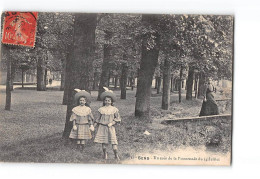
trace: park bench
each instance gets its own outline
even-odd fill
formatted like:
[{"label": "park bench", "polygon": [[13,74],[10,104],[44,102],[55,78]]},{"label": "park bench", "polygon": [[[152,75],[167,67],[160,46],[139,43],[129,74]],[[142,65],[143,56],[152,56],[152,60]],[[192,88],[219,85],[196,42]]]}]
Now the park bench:
[{"label": "park bench", "polygon": [[230,101],[232,99],[230,98],[223,98],[221,99],[216,99],[217,102],[226,101]]},{"label": "park bench", "polygon": [[220,115],[203,116],[197,117],[187,117],[183,118],[169,119],[164,120],[160,123],[167,125],[172,125],[188,122],[197,122],[208,121],[221,120],[223,122],[231,121],[231,119],[232,115],[230,114],[222,114]]}]

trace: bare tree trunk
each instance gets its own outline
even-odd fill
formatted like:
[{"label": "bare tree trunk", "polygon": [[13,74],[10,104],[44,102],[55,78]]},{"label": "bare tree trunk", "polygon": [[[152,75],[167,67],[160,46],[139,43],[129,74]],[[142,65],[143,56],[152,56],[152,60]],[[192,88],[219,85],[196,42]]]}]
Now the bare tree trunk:
[{"label": "bare tree trunk", "polygon": [[127,78],[127,86],[130,87],[131,85],[131,78]]},{"label": "bare tree trunk", "polygon": [[114,79],[115,80],[114,83],[114,88],[116,89],[118,85],[118,75],[116,75]]},{"label": "bare tree trunk", "polygon": [[10,47],[6,45],[2,44],[1,45],[1,52],[2,50],[1,56],[3,57],[5,54],[6,58],[7,75],[6,82],[6,97],[5,110],[9,110],[10,112],[11,108],[11,84],[12,82],[11,77],[12,79],[11,74],[12,59],[10,53]]},{"label": "bare tree trunk", "polygon": [[155,85],[154,89],[157,89],[158,87],[158,77],[156,75],[155,80]]},{"label": "bare tree trunk", "polygon": [[[73,62],[71,59],[73,58],[73,43],[69,45],[68,51],[64,64],[65,69],[64,70],[64,77],[65,75],[64,80],[65,78],[64,83],[64,88],[63,99],[62,103],[63,105],[67,105],[68,103],[68,97],[70,82],[71,70],[70,68]],[[73,35],[74,33],[74,28],[73,30]]]},{"label": "bare tree trunk", "polygon": [[109,71],[108,80],[108,88],[110,85],[111,73],[110,69]]},{"label": "bare tree trunk", "polygon": [[136,78],[132,77],[131,78],[130,84],[131,82],[130,86],[131,84],[131,89],[133,92],[135,84],[135,79]]},{"label": "bare tree trunk", "polygon": [[93,90],[97,90],[98,89],[99,77],[99,72],[94,72],[94,79],[93,86]]},{"label": "bare tree trunk", "polygon": [[[138,74],[137,91],[136,95],[135,116],[136,116],[148,118],[150,117],[150,104],[151,88],[154,72],[156,67],[158,63],[159,47],[159,33],[155,32],[155,33],[148,32],[147,34],[143,36],[142,47],[142,53],[140,65],[140,69]],[[157,24],[157,20],[155,15],[143,15],[142,18],[142,23],[146,24],[155,25],[156,22]],[[152,47],[148,49],[147,46],[149,46],[149,39],[150,39],[153,38],[154,42],[153,47]]]},{"label": "bare tree trunk", "polygon": [[73,45],[71,45],[70,49],[69,47],[69,52],[66,59],[65,66],[65,76],[64,87],[63,100],[62,104],[65,105],[69,104],[68,103],[68,96],[70,83],[70,79],[69,81],[71,74],[71,69],[70,69],[72,61],[71,59],[73,58]]},{"label": "bare tree trunk", "polygon": [[128,67],[126,63],[123,63],[122,65],[122,69],[120,82],[121,94],[121,99],[126,99],[126,89],[127,79],[128,71]]},{"label": "bare tree trunk", "polygon": [[45,86],[48,85],[47,72],[48,71],[47,68],[45,68],[44,77]]},{"label": "bare tree trunk", "polygon": [[22,69],[21,80],[22,78],[22,88],[24,88],[24,69]]},{"label": "bare tree trunk", "polygon": [[179,87],[179,103],[181,103],[181,102],[182,98],[181,100],[182,96],[181,98],[182,84],[182,80],[183,72],[183,68],[181,65],[180,72]]},{"label": "bare tree trunk", "polygon": [[186,82],[186,90],[187,88],[186,95],[186,100],[192,100],[192,94],[193,80],[194,72],[194,68],[193,66],[189,66],[188,77],[187,81]]},{"label": "bare tree trunk", "polygon": [[46,91],[45,73],[45,62],[43,58],[39,57],[37,63],[37,91]]},{"label": "bare tree trunk", "polygon": [[97,21],[97,14],[76,13],[75,16],[74,26],[73,41],[72,54],[67,63],[70,67],[70,72],[68,80],[68,95],[67,108],[66,121],[63,134],[63,138],[68,138],[70,134],[72,127],[72,122],[70,122],[70,117],[72,113],[72,108],[75,106],[74,101],[74,96],[75,92],[74,89],[77,88],[83,90],[90,91],[93,86],[93,64],[95,49],[95,33]]},{"label": "bare tree trunk", "polygon": [[204,94],[204,89],[206,80],[205,82],[205,76],[204,72],[200,72],[199,74],[199,78],[198,93],[198,97],[202,97]]},{"label": "bare tree trunk", "polygon": [[195,83],[194,88],[195,94],[195,98],[197,98],[198,94],[197,95],[198,91],[198,75],[196,72],[195,77]]},{"label": "bare tree trunk", "polygon": [[161,77],[158,77],[157,80],[157,84],[158,82],[157,87],[157,94],[160,94],[161,90],[161,84],[162,82]]},{"label": "bare tree trunk", "polygon": [[171,67],[170,62],[168,58],[165,58],[164,63],[163,80],[163,87],[162,104],[162,109],[167,110],[169,109],[170,103],[170,92],[171,86],[170,88],[171,80]]},{"label": "bare tree trunk", "polygon": [[[65,78],[66,74],[65,76],[66,70],[66,60],[62,60],[62,65],[61,78],[61,82],[60,91],[64,91],[65,89]],[[67,57],[68,59],[68,55],[67,53]]]},{"label": "bare tree trunk", "polygon": [[13,89],[13,84],[15,77],[16,67],[15,63],[12,62],[11,65],[11,84],[10,88],[12,92],[14,88]]},{"label": "bare tree trunk", "polygon": [[100,101],[101,101],[100,96],[102,92],[104,92],[103,86],[104,87],[108,87],[109,85],[109,66],[110,56],[112,48],[110,44],[104,44],[104,59],[102,65],[102,71],[100,79],[99,89],[98,96],[97,100]]},{"label": "bare tree trunk", "polygon": [[172,75],[170,82],[170,92],[173,92],[174,90],[174,79]]},{"label": "bare tree trunk", "polygon": [[175,78],[174,81],[174,90],[177,91],[178,91],[179,87],[178,88],[179,85],[178,78]]}]

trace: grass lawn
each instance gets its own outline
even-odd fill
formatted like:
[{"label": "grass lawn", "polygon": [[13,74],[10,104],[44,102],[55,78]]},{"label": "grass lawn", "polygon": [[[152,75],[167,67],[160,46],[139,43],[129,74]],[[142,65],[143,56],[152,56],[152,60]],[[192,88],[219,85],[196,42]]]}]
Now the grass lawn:
[{"label": "grass lawn", "polygon": [[[5,91],[1,88],[0,93],[0,161],[7,162],[42,162],[46,163],[50,162],[55,163],[115,163],[114,157],[111,147],[108,152],[109,161],[102,161],[102,150],[100,144],[95,144],[91,139],[83,151],[77,150],[74,142],[62,139],[62,133],[64,128],[66,113],[66,106],[61,105],[63,92],[55,90],[45,91],[40,91],[20,89],[15,89],[12,93],[12,98],[11,111],[4,110],[5,98]],[[156,164],[156,160],[151,162],[151,158],[158,156],[188,156],[192,157],[196,152],[197,156],[213,156],[230,157],[231,139],[231,126],[228,125],[221,129],[214,129],[221,134],[223,139],[219,146],[210,149],[205,146],[207,138],[199,135],[200,126],[196,127],[194,131],[187,131],[186,126],[170,126],[159,124],[164,118],[175,118],[189,116],[198,116],[202,102],[198,99],[186,102],[184,94],[182,103],[177,102],[178,98],[177,93],[172,93],[170,110],[165,111],[160,109],[161,103],[161,95],[156,95],[154,90],[151,100],[152,121],[134,117],[135,99],[135,91],[127,90],[127,100],[119,100],[114,104],[119,110],[123,122],[117,128],[118,146],[121,160],[120,163],[143,163],[147,162]],[[102,102],[96,101],[97,91],[92,92],[93,99],[91,105],[94,117],[97,117],[97,109],[102,106]],[[143,134],[146,130],[150,132],[150,135]],[[118,97],[120,96],[120,91],[115,91]],[[223,112],[230,113],[230,108]],[[175,164],[182,164],[177,162]]]}]

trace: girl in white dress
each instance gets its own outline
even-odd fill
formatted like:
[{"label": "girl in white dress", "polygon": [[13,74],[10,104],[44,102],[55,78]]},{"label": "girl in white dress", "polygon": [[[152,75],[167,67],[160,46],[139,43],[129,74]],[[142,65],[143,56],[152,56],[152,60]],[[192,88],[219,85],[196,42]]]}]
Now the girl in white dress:
[{"label": "girl in white dress", "polygon": [[87,138],[88,139],[91,139],[92,137],[90,130],[93,131],[94,131],[93,122],[93,116],[90,107],[87,106],[87,100],[90,100],[90,94],[87,92],[83,90],[75,94],[74,100],[78,102],[78,106],[74,107],[72,110],[72,114],[69,120],[73,122],[73,127],[70,134],[69,138],[75,139],[77,143],[78,148],[79,148],[83,149],[86,143]]},{"label": "girl in white dress", "polygon": [[107,159],[107,148],[108,144],[111,144],[115,155],[115,160],[120,160],[118,154],[118,146],[117,148],[118,143],[116,133],[115,126],[122,121],[119,114],[119,110],[115,107],[113,105],[114,101],[115,103],[116,98],[115,94],[110,90],[108,90],[104,92],[100,96],[103,101],[103,107],[99,108],[98,111],[100,115],[98,119],[95,122],[97,126],[97,130],[94,142],[102,144],[103,156],[104,159]]}]

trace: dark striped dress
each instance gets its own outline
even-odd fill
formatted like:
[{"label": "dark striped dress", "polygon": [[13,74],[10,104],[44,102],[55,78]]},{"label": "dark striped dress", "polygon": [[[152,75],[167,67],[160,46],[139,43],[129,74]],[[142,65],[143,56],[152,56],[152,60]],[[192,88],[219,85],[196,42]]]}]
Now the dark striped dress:
[{"label": "dark striped dress", "polygon": [[95,121],[98,125],[96,135],[94,141],[94,142],[98,143],[113,144],[118,144],[117,138],[116,135],[116,131],[114,125],[110,127],[108,127],[108,124],[111,123],[116,123],[121,122],[121,119],[117,108],[113,106],[104,106],[100,108],[99,107],[100,118]]},{"label": "dark striped dress", "polygon": [[70,121],[74,121],[75,119],[75,124],[77,128],[77,130],[75,130],[72,128],[69,138],[76,139],[91,139],[92,137],[89,127],[93,122],[93,116],[89,107],[85,106],[78,106],[72,109],[72,114],[70,118]]}]

